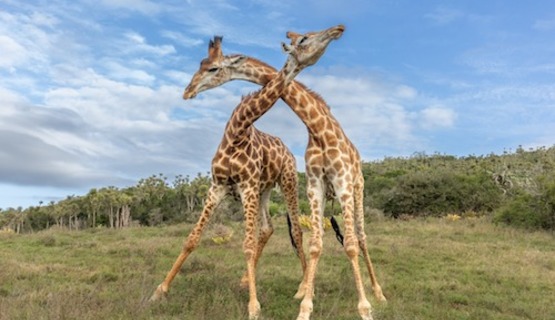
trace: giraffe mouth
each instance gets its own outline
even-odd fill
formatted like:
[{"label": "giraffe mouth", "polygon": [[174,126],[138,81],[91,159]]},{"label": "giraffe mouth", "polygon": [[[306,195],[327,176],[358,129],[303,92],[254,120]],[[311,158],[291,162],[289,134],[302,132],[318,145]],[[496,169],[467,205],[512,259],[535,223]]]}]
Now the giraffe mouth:
[{"label": "giraffe mouth", "polygon": [[190,92],[186,90],[183,95],[183,99],[185,100],[192,99],[196,97],[196,93],[192,92]]},{"label": "giraffe mouth", "polygon": [[339,25],[330,29],[330,35],[335,39],[339,39],[342,35],[345,30],[345,26],[343,25]]}]

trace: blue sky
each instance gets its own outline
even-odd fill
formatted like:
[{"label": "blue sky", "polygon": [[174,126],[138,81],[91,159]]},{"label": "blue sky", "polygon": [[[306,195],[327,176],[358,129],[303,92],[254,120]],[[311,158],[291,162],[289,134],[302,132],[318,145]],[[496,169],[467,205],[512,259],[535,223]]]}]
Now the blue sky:
[{"label": "blue sky", "polygon": [[[209,172],[211,159],[221,138],[226,121],[243,94],[256,90],[257,86],[237,80],[187,101],[181,99],[183,90],[206,53],[208,40],[214,35],[224,35],[224,54],[241,53],[254,56],[280,69],[286,59],[279,48],[286,31],[307,32],[342,23],[347,28],[342,38],[332,44],[318,64],[304,71],[297,79],[322,95],[366,161],[377,160],[387,156],[409,156],[415,152],[442,153],[459,156],[499,153],[520,146],[528,148],[555,145],[555,2],[546,0],[531,1],[381,1],[363,0],[324,1],[206,0],[172,1],[125,0],[41,1],[0,0],[0,208],[35,205],[71,195],[83,195],[92,188],[112,185],[122,187],[133,185],[140,179],[158,173],[192,175]],[[286,105],[280,102],[255,125],[261,129],[281,137],[297,156],[300,171],[304,171],[303,155],[307,140],[306,129]]]}]

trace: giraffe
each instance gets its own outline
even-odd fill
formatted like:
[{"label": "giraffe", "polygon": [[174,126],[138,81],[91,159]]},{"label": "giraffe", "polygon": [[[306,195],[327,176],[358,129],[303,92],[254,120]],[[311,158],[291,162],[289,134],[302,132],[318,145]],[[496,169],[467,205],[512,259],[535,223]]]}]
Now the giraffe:
[{"label": "giraffe", "polygon": [[224,135],[212,162],[212,180],[201,216],[186,240],[180,254],[165,279],[156,289],[150,300],[158,300],[166,294],[172,281],[184,262],[198,244],[204,227],[209,219],[213,210],[225,195],[231,193],[238,194],[242,200],[245,217],[245,238],[243,244],[243,250],[247,264],[247,274],[249,294],[249,300],[248,307],[249,319],[258,319],[260,311],[260,304],[257,298],[255,279],[255,258],[258,247],[255,235],[260,198],[261,186],[264,162],[270,160],[261,158],[256,139],[252,139],[253,123],[272,107],[295,76],[305,68],[316,63],[323,54],[331,41],[339,38],[345,28],[342,25],[302,36],[292,32],[287,33],[287,38],[296,37],[289,45],[282,43],[283,50],[289,54],[286,63],[280,72],[260,90],[243,98],[239,104],[234,110],[226,126]]},{"label": "giraffe", "polygon": [[[249,135],[253,138],[259,136],[267,138],[268,142],[260,144],[261,148],[258,153],[262,156],[259,166],[263,167],[267,172],[260,177],[260,186],[267,185],[267,187],[261,189],[261,200],[258,219],[261,227],[259,232],[258,245],[255,255],[255,267],[266,244],[273,233],[273,228],[269,211],[269,200],[273,185],[277,182],[283,194],[286,201],[288,212],[287,221],[290,226],[289,230],[293,246],[300,260],[303,273],[306,269],[306,261],[303,249],[302,238],[302,231],[298,219],[298,182],[296,161],[293,155],[280,139],[276,137],[260,131],[251,125],[252,129]],[[210,62],[221,58],[221,49],[219,45],[222,37],[215,37],[214,41],[210,40],[208,48],[208,57],[202,60],[200,70],[207,71],[205,67]],[[241,279],[241,287],[248,287],[248,278],[246,272]]]},{"label": "giraffe", "polygon": [[[330,108],[320,96],[294,80],[284,91],[281,97],[305,124],[308,130],[309,141],[305,155],[307,182],[307,193],[312,207],[312,235],[310,245],[310,264],[296,297],[303,298],[299,319],[308,319],[312,309],[312,303],[314,283],[314,276],[322,248],[322,219],[325,194],[331,193],[336,195],[342,207],[345,225],[345,235],[344,246],[348,256],[352,262],[359,299],[359,312],[363,319],[371,319],[371,308],[365,297],[364,290],[359,276],[357,257],[360,248],[370,277],[373,291],[377,301],[386,301],[376,276],[366,245],[366,235],[364,231],[363,196],[364,181],[361,168],[361,159],[358,151],[345,134],[338,122],[332,114]],[[205,63],[204,69],[200,68],[183,94],[185,99],[194,98],[198,93],[221,85],[232,80],[244,80],[264,85],[276,76],[276,69],[261,61],[244,55],[234,55],[224,56],[221,52],[221,38],[217,37],[215,43],[219,58]],[[301,35],[291,35],[293,41]]]}]

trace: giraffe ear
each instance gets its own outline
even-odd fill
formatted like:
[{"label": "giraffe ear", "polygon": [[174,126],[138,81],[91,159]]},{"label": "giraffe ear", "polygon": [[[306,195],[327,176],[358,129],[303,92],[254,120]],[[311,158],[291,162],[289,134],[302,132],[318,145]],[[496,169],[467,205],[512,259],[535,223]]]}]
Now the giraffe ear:
[{"label": "giraffe ear", "polygon": [[301,35],[295,32],[289,31],[286,34],[286,36],[287,38],[292,40],[292,44],[297,38],[299,38]]}]

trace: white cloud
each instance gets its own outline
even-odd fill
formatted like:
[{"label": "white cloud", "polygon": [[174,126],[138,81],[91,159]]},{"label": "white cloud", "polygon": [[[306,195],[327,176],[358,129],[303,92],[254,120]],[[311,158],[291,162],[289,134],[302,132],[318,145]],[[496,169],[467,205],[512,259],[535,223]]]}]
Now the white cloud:
[{"label": "white cloud", "polygon": [[131,11],[136,11],[148,16],[149,15],[155,15],[159,13],[163,10],[162,5],[152,1],[144,0],[101,0],[100,4],[112,9],[125,9]]},{"label": "white cloud", "polygon": [[0,99],[6,107],[0,108],[0,115],[7,116],[11,115],[15,112],[15,108],[11,107],[12,106],[20,105],[26,102],[25,98],[12,91],[5,88],[0,87]]},{"label": "white cloud", "polygon": [[451,127],[454,125],[456,118],[456,114],[454,110],[443,107],[437,106],[432,106],[421,110],[420,115],[421,119],[420,124],[421,127],[428,130],[439,128]]},{"label": "white cloud", "polygon": [[134,83],[143,84],[151,84],[155,81],[156,77],[150,74],[143,70],[137,69],[128,68],[122,65],[116,61],[106,61],[103,65],[108,71],[109,76],[114,79],[119,80],[128,80]]},{"label": "white cloud", "polygon": [[128,32],[124,34],[124,37],[130,40],[133,44],[137,44],[142,45],[140,44],[145,44],[145,38],[139,34],[135,32]]},{"label": "white cloud", "polygon": [[[174,87],[160,87],[155,90],[128,86],[114,82],[100,82],[110,87],[111,91],[101,87],[64,88],[53,90],[43,107],[30,105],[25,99],[6,89],[0,89],[0,96],[5,103],[0,111],[0,164],[0,176],[3,182],[21,185],[48,185],[62,187],[95,187],[109,185],[128,185],[137,179],[159,171],[169,174],[204,172],[209,168],[210,159],[222,135],[223,123],[210,119],[173,120],[169,115],[172,108],[170,101],[175,97]],[[106,107],[106,102],[114,102]],[[210,147],[196,148],[200,145]],[[183,103],[178,95],[178,102]]]},{"label": "white cloud", "polygon": [[238,9],[236,2],[228,1],[220,1],[216,3],[205,1],[192,1],[190,5],[173,8],[168,14],[174,16],[176,21],[184,26],[188,34],[194,35],[193,38],[210,38],[215,35],[224,35],[228,43],[263,48],[268,48],[278,51],[280,41],[284,41],[284,34],[290,27],[293,19],[289,14],[277,13],[276,8],[283,12],[290,10],[303,10],[305,5],[286,1],[276,1],[272,2],[262,1],[251,2],[242,5],[248,6],[248,10]]},{"label": "white cloud", "polygon": [[400,154],[423,145],[425,140],[418,131],[416,124],[418,120],[414,118],[412,109],[417,107],[423,103],[416,89],[406,84],[398,84],[371,74],[361,74],[354,70],[326,70],[327,76],[319,76],[320,70],[300,76],[300,80],[313,90],[320,93],[330,106],[333,114],[343,126],[346,133],[357,147],[365,159],[382,156],[386,149],[388,154]]},{"label": "white cloud", "polygon": [[418,93],[416,89],[406,85],[398,85],[395,91],[395,96],[402,99],[406,99],[411,100],[409,99],[414,99],[417,97]]},{"label": "white cloud", "polygon": [[466,15],[461,11],[456,9],[444,7],[438,7],[432,12],[425,15],[425,18],[429,19],[436,24],[441,25],[445,25],[453,22],[460,19]]},{"label": "white cloud", "polygon": [[32,22],[33,25],[49,28],[53,28],[59,25],[60,21],[59,19],[50,14],[42,12],[40,12],[34,11],[36,12],[32,12],[29,18],[29,22]]},{"label": "white cloud", "polygon": [[45,96],[45,105],[67,108],[79,113],[87,120],[102,126],[108,127],[122,125],[122,121],[132,121],[147,120],[154,121],[161,118],[162,114],[166,113],[179,102],[182,89],[175,86],[171,87],[165,86],[158,88],[151,88],[146,86],[136,85],[116,81],[102,77],[98,77],[95,83],[77,88],[60,87],[49,91]]},{"label": "white cloud", "polygon": [[204,43],[204,41],[200,39],[195,39],[188,36],[182,33],[168,30],[161,31],[161,35],[166,38],[173,40],[176,44],[183,46],[191,47],[192,46],[198,46]]},{"label": "white cloud", "polygon": [[171,45],[151,45],[147,43],[145,37],[135,32],[125,32],[124,37],[129,41],[124,41],[119,45],[121,52],[128,54],[132,54],[143,53],[153,54],[159,56],[165,56],[176,52],[175,48]]},{"label": "white cloud", "polygon": [[0,34],[0,47],[2,47],[2,53],[0,56],[0,68],[6,68],[12,70],[16,67],[21,64],[27,59],[26,55],[26,51],[23,46],[16,41],[9,37]]},{"label": "white cloud", "polygon": [[[498,20],[488,20],[457,9],[419,5],[429,23],[443,26],[456,23],[472,25],[463,41],[438,54],[421,51],[423,41],[442,41],[451,28],[428,28],[430,35],[395,41],[413,21],[388,31],[387,39],[378,32],[367,38],[360,38],[375,26],[365,20],[369,13],[379,18],[389,14],[396,15],[391,6],[356,0],[346,6],[332,1],[299,3],[290,0],[237,2],[231,0],[171,2],[118,0],[84,1],[76,2],[3,2],[9,9],[0,12],[0,102],[0,179],[0,184],[70,186],[82,188],[126,184],[156,172],[192,174],[207,171],[230,114],[243,95],[259,87],[237,81],[203,93],[193,100],[182,101],[183,90],[205,53],[206,40],[216,34],[224,35],[230,52],[245,51],[280,66],[285,58],[279,52],[279,43],[288,29],[308,31],[333,21],[347,23],[347,30],[340,47],[340,58],[331,54],[316,67],[298,77],[327,100],[333,113],[365,159],[375,159],[387,155],[407,155],[417,150],[465,152],[446,138],[461,128],[466,141],[489,140],[509,144],[516,140],[523,145],[546,142],[553,138],[548,133],[553,124],[555,91],[551,80],[555,69],[552,60],[553,47],[544,37],[548,32],[536,32],[529,42],[514,29],[505,30]],[[295,152],[301,169],[307,132],[300,120],[281,101],[256,123],[257,127],[282,138]],[[533,17],[524,21],[538,30],[553,30],[552,19]],[[399,49],[391,58],[399,61],[382,60],[374,49],[367,49],[375,44],[384,45],[384,50]],[[335,58],[349,67],[323,68],[324,63],[333,64]],[[382,65],[378,74],[372,64]],[[319,12],[316,16],[306,16],[306,12]],[[412,62],[400,61],[410,55]],[[426,59],[414,58],[426,54]]]}]

